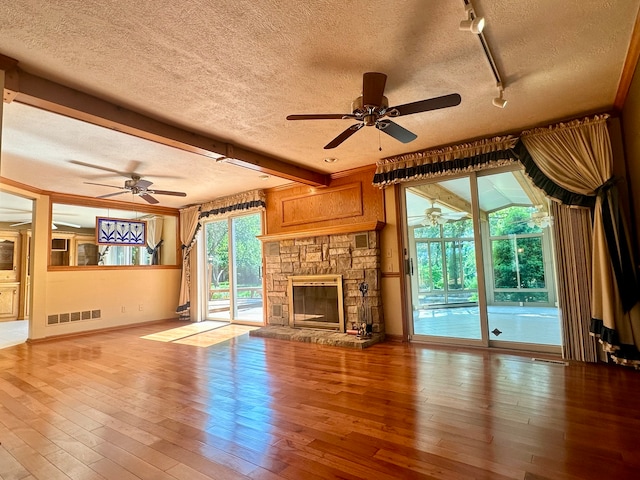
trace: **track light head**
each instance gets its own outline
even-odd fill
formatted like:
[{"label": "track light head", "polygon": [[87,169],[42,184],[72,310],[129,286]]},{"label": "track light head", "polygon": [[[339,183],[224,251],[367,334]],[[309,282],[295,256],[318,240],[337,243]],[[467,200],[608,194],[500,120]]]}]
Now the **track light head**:
[{"label": "track light head", "polygon": [[483,30],[485,25],[485,21],[484,17],[480,17],[476,16],[472,6],[470,3],[465,6],[465,10],[467,14],[467,19],[460,22],[459,29],[462,31],[469,31],[475,34],[480,34]]},{"label": "track light head", "polygon": [[495,97],[492,102],[494,106],[498,107],[499,108],[505,108],[507,103],[507,100],[502,98],[501,96],[499,97]]},{"label": "track light head", "polygon": [[484,17],[477,17],[472,20],[464,20],[460,22],[459,29],[463,31],[469,31],[475,34],[480,34],[484,28],[485,22]]},{"label": "track light head", "polygon": [[499,96],[494,98],[491,103],[496,107],[501,108],[505,108],[507,104],[507,100],[503,98],[503,91],[504,91],[501,85],[498,86],[499,90]]}]

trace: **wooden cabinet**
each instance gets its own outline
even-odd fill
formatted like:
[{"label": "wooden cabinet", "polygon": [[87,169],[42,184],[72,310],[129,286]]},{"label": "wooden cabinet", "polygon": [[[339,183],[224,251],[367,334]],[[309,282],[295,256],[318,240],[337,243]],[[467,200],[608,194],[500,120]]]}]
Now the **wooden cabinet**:
[{"label": "wooden cabinet", "polygon": [[7,320],[16,320],[18,313],[19,283],[11,282],[4,283],[0,283],[0,321]]},{"label": "wooden cabinet", "polygon": [[19,240],[20,236],[18,232],[0,231],[0,282],[12,282],[19,281],[19,274],[20,244]]},{"label": "wooden cabinet", "polygon": [[50,266],[66,266],[73,265],[72,261],[75,257],[71,251],[72,241],[74,235],[65,233],[53,233],[51,241],[50,258]]},{"label": "wooden cabinet", "polygon": [[74,239],[75,249],[75,254],[76,261],[75,265],[81,266],[88,265],[98,265],[99,253],[98,247],[94,236],[87,236],[79,235]]},{"label": "wooden cabinet", "polygon": [[19,301],[20,295],[20,260],[21,244],[20,233],[16,231],[0,231],[0,321],[5,321],[16,320],[18,316]]}]

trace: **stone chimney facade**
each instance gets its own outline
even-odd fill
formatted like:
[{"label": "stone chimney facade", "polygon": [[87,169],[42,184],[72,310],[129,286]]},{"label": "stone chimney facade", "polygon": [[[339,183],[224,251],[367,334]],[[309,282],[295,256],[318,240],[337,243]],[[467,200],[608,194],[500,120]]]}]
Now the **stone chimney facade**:
[{"label": "stone chimney facade", "polygon": [[370,308],[373,333],[384,334],[384,324],[381,291],[381,260],[379,231],[373,230],[358,233],[312,236],[293,239],[284,239],[277,241],[267,241],[264,246],[266,269],[266,292],[268,313],[267,320],[268,325],[289,326],[290,322],[288,291],[288,277],[294,275],[313,275],[340,274],[343,278],[343,286],[345,325],[348,330],[359,320],[360,310],[363,304],[363,297],[360,287],[364,281],[368,287],[365,299],[365,306]]}]

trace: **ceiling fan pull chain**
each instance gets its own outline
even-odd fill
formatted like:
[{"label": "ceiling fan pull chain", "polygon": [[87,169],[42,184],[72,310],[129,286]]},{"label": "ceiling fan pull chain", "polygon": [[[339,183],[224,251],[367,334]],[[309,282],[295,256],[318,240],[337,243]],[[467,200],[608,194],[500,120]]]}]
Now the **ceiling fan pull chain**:
[{"label": "ceiling fan pull chain", "polygon": [[381,139],[380,129],[376,129],[378,130],[379,144],[379,151],[382,152]]}]

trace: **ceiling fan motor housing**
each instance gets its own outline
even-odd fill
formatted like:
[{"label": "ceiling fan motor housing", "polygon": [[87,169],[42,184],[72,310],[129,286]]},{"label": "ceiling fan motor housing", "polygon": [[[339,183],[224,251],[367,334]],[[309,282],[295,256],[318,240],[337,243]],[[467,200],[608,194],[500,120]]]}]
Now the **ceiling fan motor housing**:
[{"label": "ceiling fan motor housing", "polygon": [[363,105],[363,96],[360,96],[352,102],[351,107],[352,113],[358,118],[362,120],[366,126],[373,126],[380,117],[384,116],[385,112],[388,107],[388,100],[386,96],[382,97],[381,105]]}]

